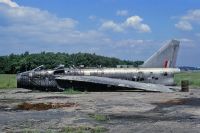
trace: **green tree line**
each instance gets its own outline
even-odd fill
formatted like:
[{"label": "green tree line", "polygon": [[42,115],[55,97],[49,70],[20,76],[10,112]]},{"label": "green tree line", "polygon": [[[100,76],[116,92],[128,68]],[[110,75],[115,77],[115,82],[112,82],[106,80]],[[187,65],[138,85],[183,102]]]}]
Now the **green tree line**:
[{"label": "green tree line", "polygon": [[97,54],[82,53],[70,54],[57,52],[59,53],[47,52],[43,52],[39,53],[29,54],[29,52],[26,52],[22,54],[11,54],[7,56],[0,56],[0,73],[3,74],[14,74],[18,72],[22,72],[36,68],[36,67],[41,65],[45,65],[46,68],[50,69],[55,67],[61,64],[65,65],[65,67],[70,67],[74,66],[77,67],[81,65],[83,65],[86,67],[100,67],[98,66],[105,67],[116,67],[116,65],[133,65],[136,67],[144,62],[140,61],[135,61],[122,60],[115,58],[108,57],[96,55]]}]

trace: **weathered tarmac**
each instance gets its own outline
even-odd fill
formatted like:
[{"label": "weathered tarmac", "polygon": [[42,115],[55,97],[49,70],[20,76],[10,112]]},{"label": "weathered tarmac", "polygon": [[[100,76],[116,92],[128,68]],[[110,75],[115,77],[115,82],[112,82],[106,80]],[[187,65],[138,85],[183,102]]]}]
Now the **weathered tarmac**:
[{"label": "weathered tarmac", "polygon": [[[0,132],[41,132],[64,132],[65,127],[91,127],[89,128],[101,127],[107,129],[99,132],[121,133],[131,133],[135,132],[142,133],[146,132],[151,133],[158,133],[162,132],[171,133],[200,133],[200,89],[192,89],[188,92],[163,93],[141,92],[89,92],[71,95],[60,92],[36,92],[24,89],[13,89],[11,90],[0,90]],[[101,118],[90,117],[96,115]]]}]

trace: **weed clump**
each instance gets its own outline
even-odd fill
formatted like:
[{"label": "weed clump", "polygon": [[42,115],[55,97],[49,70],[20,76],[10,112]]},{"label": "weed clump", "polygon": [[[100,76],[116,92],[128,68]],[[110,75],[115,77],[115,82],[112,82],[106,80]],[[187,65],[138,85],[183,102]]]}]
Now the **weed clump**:
[{"label": "weed clump", "polygon": [[107,121],[108,119],[109,118],[105,115],[99,114],[89,114],[89,116],[97,121]]},{"label": "weed clump", "polygon": [[76,89],[72,88],[69,88],[65,89],[63,93],[66,94],[82,94],[82,92]]},{"label": "weed clump", "polygon": [[76,127],[72,127],[68,126],[70,127],[65,127],[64,130],[65,133],[103,133],[107,131],[107,129],[103,127],[98,127],[100,126],[96,127],[92,127],[82,126]]}]

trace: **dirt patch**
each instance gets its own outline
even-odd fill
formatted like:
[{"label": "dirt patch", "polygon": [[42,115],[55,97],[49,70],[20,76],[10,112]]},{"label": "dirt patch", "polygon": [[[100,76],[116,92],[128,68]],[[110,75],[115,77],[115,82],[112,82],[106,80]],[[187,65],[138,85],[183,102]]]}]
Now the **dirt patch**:
[{"label": "dirt patch", "polygon": [[200,106],[200,98],[182,98],[180,99],[173,99],[168,101],[157,103],[153,103],[157,105],[168,106],[172,106],[181,105],[196,106]]},{"label": "dirt patch", "polygon": [[35,110],[39,111],[44,110],[54,109],[66,107],[76,107],[79,105],[76,103],[29,103],[25,102],[23,103],[18,105],[17,108],[17,109],[22,110]]},{"label": "dirt patch", "polygon": [[186,103],[188,99],[172,99],[174,100],[164,101],[166,102],[161,102],[160,104],[173,105],[182,105]]}]

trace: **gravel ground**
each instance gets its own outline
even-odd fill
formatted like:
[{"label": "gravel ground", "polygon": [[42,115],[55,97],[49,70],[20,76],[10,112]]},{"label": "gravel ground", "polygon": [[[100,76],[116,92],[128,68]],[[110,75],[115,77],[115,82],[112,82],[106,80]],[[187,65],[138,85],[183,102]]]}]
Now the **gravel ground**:
[{"label": "gravel ground", "polygon": [[[190,92],[161,93],[143,92],[89,92],[71,95],[60,92],[36,92],[24,89],[13,89],[11,90],[0,90],[0,132],[64,132],[64,129],[71,127],[84,127],[93,128],[100,127],[106,130],[99,132],[124,133],[131,133],[135,132],[144,133],[142,132],[155,133],[165,132],[168,133],[184,133],[192,132],[196,133],[200,132],[200,89],[190,89]],[[28,107],[24,108],[24,103]],[[89,130],[85,132],[91,131]]]}]

